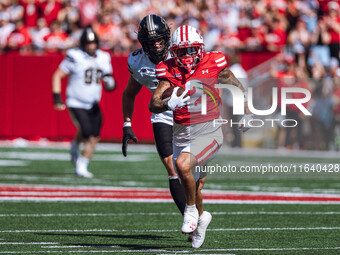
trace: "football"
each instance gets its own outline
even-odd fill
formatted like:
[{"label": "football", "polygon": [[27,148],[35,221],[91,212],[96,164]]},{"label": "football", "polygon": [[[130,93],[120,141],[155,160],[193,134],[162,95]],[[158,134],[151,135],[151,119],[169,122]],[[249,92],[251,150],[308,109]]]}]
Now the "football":
[{"label": "football", "polygon": [[[172,94],[174,89],[177,87],[179,87],[179,89],[177,91],[177,96],[183,95],[181,94],[186,90],[182,87],[176,86],[172,86],[170,87],[164,91],[161,97],[162,101],[168,101],[170,98]],[[184,98],[188,96],[187,94]]]}]

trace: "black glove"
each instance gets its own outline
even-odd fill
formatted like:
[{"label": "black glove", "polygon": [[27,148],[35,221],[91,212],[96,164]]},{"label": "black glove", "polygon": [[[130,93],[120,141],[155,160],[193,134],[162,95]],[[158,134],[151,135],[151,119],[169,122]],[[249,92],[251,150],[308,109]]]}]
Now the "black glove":
[{"label": "black glove", "polygon": [[131,127],[123,127],[123,135],[122,148],[122,152],[125,157],[127,156],[127,145],[128,147],[129,140],[133,140],[136,144],[137,143],[137,139]]}]

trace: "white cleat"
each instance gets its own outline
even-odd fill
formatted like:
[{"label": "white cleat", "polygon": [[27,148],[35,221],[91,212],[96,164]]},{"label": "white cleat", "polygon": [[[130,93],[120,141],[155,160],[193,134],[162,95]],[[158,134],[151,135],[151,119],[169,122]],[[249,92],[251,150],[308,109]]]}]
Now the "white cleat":
[{"label": "white cleat", "polygon": [[212,217],[213,216],[209,213],[210,212],[204,211],[198,220],[198,225],[196,230],[193,236],[192,247],[195,248],[199,248],[203,245],[207,228],[211,221]]},{"label": "white cleat", "polygon": [[192,209],[188,209],[187,206],[186,206],[184,214],[183,224],[181,229],[183,234],[184,233],[187,234],[191,233],[195,231],[197,227],[199,215],[198,210],[197,211],[196,207]]},{"label": "white cleat", "polygon": [[71,156],[71,160],[74,165],[76,165],[77,160],[80,154],[79,149],[79,144],[78,144],[74,141],[72,141],[71,146],[70,152]]},{"label": "white cleat", "polygon": [[80,177],[88,178],[92,178],[93,176],[93,174],[86,169],[83,169],[79,170],[81,169],[76,169],[75,174]]},{"label": "white cleat", "polygon": [[93,176],[94,175],[90,172],[89,172],[87,168],[87,164],[84,162],[85,158],[83,157],[79,157],[76,163],[76,165],[75,174],[80,177],[88,178],[92,178]]}]

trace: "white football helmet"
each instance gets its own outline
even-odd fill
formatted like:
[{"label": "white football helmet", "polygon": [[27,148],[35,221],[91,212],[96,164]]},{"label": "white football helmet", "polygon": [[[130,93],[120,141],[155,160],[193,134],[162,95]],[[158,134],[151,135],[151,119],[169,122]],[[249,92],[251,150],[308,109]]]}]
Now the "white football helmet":
[{"label": "white football helmet", "polygon": [[172,56],[175,60],[177,65],[184,68],[190,72],[200,61],[203,57],[204,51],[204,45],[203,38],[199,31],[195,28],[190,26],[185,25],[181,26],[175,30],[172,36],[171,42],[171,46],[170,51]]}]

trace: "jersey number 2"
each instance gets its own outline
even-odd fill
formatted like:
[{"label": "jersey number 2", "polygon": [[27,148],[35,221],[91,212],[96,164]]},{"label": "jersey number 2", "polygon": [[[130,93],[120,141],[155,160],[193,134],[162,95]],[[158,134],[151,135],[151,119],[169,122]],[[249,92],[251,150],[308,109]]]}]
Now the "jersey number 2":
[{"label": "jersey number 2", "polygon": [[192,81],[188,81],[185,85],[185,88],[190,91],[190,98],[188,106],[188,111],[191,112],[197,112],[202,111],[202,100],[203,98],[205,104],[206,100],[206,97],[203,92],[202,87],[203,89],[203,85],[201,81],[197,80],[190,80]]}]

